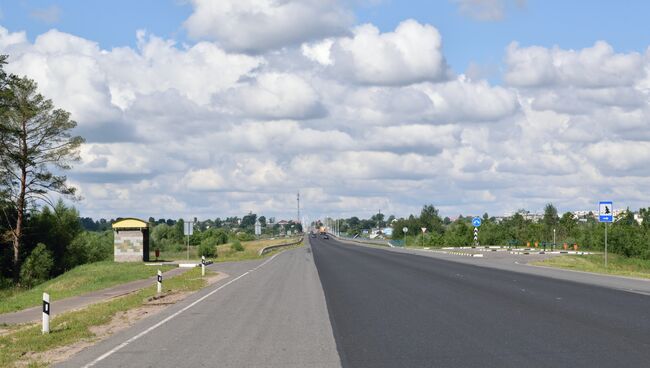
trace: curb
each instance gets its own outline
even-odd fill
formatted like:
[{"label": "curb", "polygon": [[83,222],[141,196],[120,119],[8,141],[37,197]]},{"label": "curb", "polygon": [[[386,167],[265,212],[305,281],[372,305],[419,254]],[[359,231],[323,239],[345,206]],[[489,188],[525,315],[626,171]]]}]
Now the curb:
[{"label": "curb", "polygon": [[469,253],[461,252],[443,252],[446,254],[457,255],[461,256],[476,257],[481,258],[485,256],[482,254]]}]

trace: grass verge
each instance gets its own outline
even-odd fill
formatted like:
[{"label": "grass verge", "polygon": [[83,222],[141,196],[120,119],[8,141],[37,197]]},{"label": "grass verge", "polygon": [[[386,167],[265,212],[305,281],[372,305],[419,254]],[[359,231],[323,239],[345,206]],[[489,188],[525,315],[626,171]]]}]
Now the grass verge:
[{"label": "grass verge", "polygon": [[636,258],[630,258],[614,254],[608,254],[608,268],[604,267],[604,254],[596,254],[592,255],[566,255],[555,257],[532,263],[534,265],[555,267],[574,270],[598,273],[624,276],[644,278],[650,278],[650,260],[644,260]]},{"label": "grass verge", "polygon": [[[218,257],[211,258],[215,262],[225,262],[247,260],[262,258],[258,254],[261,249],[267,246],[296,242],[300,237],[293,237],[291,238],[285,238],[269,239],[241,242],[244,248],[244,251],[238,252],[231,250],[231,244],[229,243],[216,246]],[[180,252],[166,251],[161,253],[159,259],[172,260],[182,261],[187,259],[187,251],[185,250]],[[200,259],[197,252],[197,246],[190,246],[190,261],[199,261]],[[153,252],[149,259],[155,259]]]},{"label": "grass verge", "polygon": [[260,256],[259,253],[262,248],[273,245],[283,244],[296,242],[300,238],[279,238],[281,239],[265,240],[260,240],[240,243],[244,246],[244,251],[237,252],[232,250],[230,244],[226,244],[217,246],[218,257],[213,260],[217,262],[225,262],[247,260],[258,259],[277,252],[277,250],[269,252],[264,255]]},{"label": "grass verge", "polygon": [[0,313],[6,313],[21,310],[26,308],[40,305],[42,300],[42,293],[47,292],[54,301],[110,287],[121,284],[154,276],[159,268],[165,272],[173,267],[166,266],[160,268],[147,266],[142,263],[118,263],[110,261],[103,261],[79,266],[53,279],[29,289],[12,288],[0,291]]},{"label": "grass verge", "polygon": [[[37,324],[0,336],[0,367],[29,366],[38,367],[47,366],[47,362],[30,360],[29,356],[75,343],[84,340],[92,340],[95,336],[91,328],[109,323],[117,313],[141,306],[146,303],[147,299],[156,295],[155,285],[131,294],[102,303],[92,305],[82,310],[66,313],[53,318],[50,325],[51,333],[46,335],[41,335],[41,326]],[[205,278],[201,278],[200,268],[194,268],[182,274],[166,280],[164,284],[164,293],[188,292],[200,289],[205,286],[207,282]]]}]

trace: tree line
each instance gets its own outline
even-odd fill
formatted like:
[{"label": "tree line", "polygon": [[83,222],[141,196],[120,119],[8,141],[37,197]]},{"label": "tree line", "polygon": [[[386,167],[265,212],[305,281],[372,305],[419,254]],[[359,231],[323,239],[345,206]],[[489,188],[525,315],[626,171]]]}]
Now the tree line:
[{"label": "tree line", "polygon": [[[551,247],[553,240],[559,248],[565,243],[570,246],[577,244],[580,249],[603,250],[606,224],[599,222],[592,213],[583,218],[579,218],[569,211],[560,216],[554,204],[546,204],[541,220],[536,221],[525,216],[527,211],[521,210],[508,218],[497,218],[484,213],[478,235],[478,241],[482,245],[521,246],[534,245]],[[432,205],[425,205],[419,214],[397,219],[391,222],[393,239],[406,241],[407,245],[422,245],[431,247],[454,246],[469,246],[474,244],[474,228],[472,224],[472,216],[460,216],[453,221],[449,217],[442,218],[439,214],[439,210]],[[612,252],[629,257],[650,259],[650,208],[642,208],[637,211],[641,220],[637,221],[629,209],[615,219],[613,223],[608,225],[608,247]],[[351,236],[362,234],[358,223],[365,223],[357,218],[340,219],[341,230]],[[421,228],[426,228],[426,232],[422,233]]]}]

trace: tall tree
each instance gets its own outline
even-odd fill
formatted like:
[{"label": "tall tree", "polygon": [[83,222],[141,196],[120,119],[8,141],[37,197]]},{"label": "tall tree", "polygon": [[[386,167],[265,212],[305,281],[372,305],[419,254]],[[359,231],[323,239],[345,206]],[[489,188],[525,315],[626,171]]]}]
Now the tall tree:
[{"label": "tall tree", "polygon": [[439,211],[432,205],[424,205],[421,211],[420,218],[421,227],[426,227],[430,231],[434,231],[440,234],[444,234],[444,227],[441,219],[439,215]]},{"label": "tall tree", "polygon": [[[19,275],[21,242],[24,234],[25,211],[27,207],[39,201],[50,202],[47,195],[52,192],[67,196],[74,196],[75,189],[67,184],[66,176],[57,173],[71,168],[71,163],[79,160],[79,148],[84,140],[78,136],[72,136],[71,131],[77,123],[70,119],[70,114],[62,109],[55,109],[53,103],[37,92],[37,83],[23,76],[23,78],[11,78],[7,86],[10,94],[9,99],[0,119],[0,185],[7,190],[11,203],[15,208],[16,217],[11,229],[13,252],[14,277],[17,279]],[[56,173],[51,170],[56,169]]]},{"label": "tall tree", "polygon": [[544,231],[546,236],[546,240],[550,240],[552,237],[552,233],[553,229],[557,227],[559,222],[559,218],[557,208],[553,204],[549,203],[545,206],[544,211],[543,219]]}]

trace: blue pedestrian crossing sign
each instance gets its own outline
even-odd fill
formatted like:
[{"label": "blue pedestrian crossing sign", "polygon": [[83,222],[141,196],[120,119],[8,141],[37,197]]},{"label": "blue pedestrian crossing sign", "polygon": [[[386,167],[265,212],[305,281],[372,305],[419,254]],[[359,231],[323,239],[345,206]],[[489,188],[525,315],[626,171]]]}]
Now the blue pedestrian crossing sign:
[{"label": "blue pedestrian crossing sign", "polygon": [[599,203],[599,221],[602,222],[613,222],[613,202],[611,201],[602,201],[600,202]]},{"label": "blue pedestrian crossing sign", "polygon": [[475,227],[480,227],[482,222],[482,221],[480,217],[474,217],[472,221],[472,225]]}]

